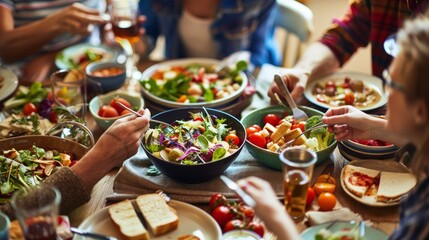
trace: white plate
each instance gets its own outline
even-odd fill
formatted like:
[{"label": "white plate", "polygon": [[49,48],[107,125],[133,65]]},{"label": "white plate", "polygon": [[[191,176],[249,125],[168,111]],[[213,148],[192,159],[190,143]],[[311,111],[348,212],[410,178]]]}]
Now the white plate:
[{"label": "white plate", "polygon": [[114,46],[110,47],[105,45],[94,45],[87,43],[80,43],[82,44],[73,45],[64,49],[56,55],[55,62],[56,67],[60,69],[70,69],[69,64],[66,63],[65,59],[74,59],[74,63],[81,55],[85,53],[85,51],[93,49],[95,51],[103,53],[103,57],[101,60],[105,61],[109,60],[113,60],[117,58],[121,51],[119,47]]},{"label": "white plate", "polygon": [[2,81],[2,85],[0,88],[0,101],[2,101],[11,96],[18,86],[18,79],[16,75],[9,69],[1,67],[0,68],[0,77],[4,79]]},{"label": "white plate", "polygon": [[[325,223],[317,225],[316,225],[309,228],[305,230],[301,233],[301,236],[303,240],[314,240],[316,235],[322,228],[326,228],[331,223]],[[367,225],[365,225],[365,239],[374,240],[384,240],[388,238],[388,236],[384,233]],[[329,229],[332,233],[333,232],[341,230],[345,228],[349,228],[350,229],[356,226],[356,223],[346,222],[342,222],[340,221],[336,223]]]},{"label": "white plate", "polygon": [[[410,171],[403,165],[395,161],[383,160],[355,160],[348,163],[355,166],[363,167],[380,171],[396,172],[401,173],[409,173]],[[345,168],[343,168],[341,172],[341,177],[340,175],[342,189],[351,197],[357,201],[366,205],[370,206],[381,207],[385,207],[398,205],[401,201],[390,202],[392,203],[377,202],[375,196],[364,196],[361,198],[355,195],[347,189],[344,183],[344,172]]]},{"label": "white plate", "polygon": [[[155,103],[159,104],[163,107],[171,108],[194,107],[202,107],[200,106],[217,108],[219,107],[223,108],[225,105],[229,104],[234,100],[240,97],[248,84],[248,79],[245,73],[241,72],[241,74],[243,81],[241,84],[240,88],[235,91],[230,95],[226,97],[208,102],[182,103],[168,100],[154,95],[149,91],[143,87],[141,87],[142,95]],[[145,70],[142,74],[141,80],[147,80],[154,74],[156,70],[160,69],[162,70],[169,69],[173,66],[185,66],[196,63],[201,65],[208,66],[212,65],[214,66],[218,65],[220,61],[216,59],[200,58],[185,58],[183,59],[171,60],[156,64],[152,66]]]},{"label": "white plate", "polygon": [[[222,233],[220,228],[213,218],[208,214],[199,208],[183,202],[172,200],[168,204],[176,210],[179,217],[179,225],[177,229],[167,234],[156,237],[154,237],[150,233],[150,240],[160,240],[162,239],[167,240],[175,240],[180,236],[192,234],[198,237],[202,240],[214,240],[221,239]],[[105,208],[95,213],[85,220],[79,227],[78,229],[92,232],[113,236],[119,239],[124,239],[124,236],[117,230],[108,213],[108,208]],[[78,236],[74,236],[75,240],[85,239],[85,238]]]},{"label": "white plate", "polygon": [[379,93],[381,97],[380,101],[374,104],[367,107],[359,108],[360,110],[367,111],[371,110],[376,109],[383,106],[387,103],[387,97],[383,90],[383,83],[381,79],[374,76],[360,73],[346,72],[340,72],[318,79],[313,80],[305,88],[304,95],[308,100],[314,104],[327,109],[331,108],[333,106],[317,101],[316,97],[312,93],[313,89],[318,82],[324,82],[330,80],[336,80],[343,79],[346,77],[350,77],[351,79],[362,80],[365,86],[372,88]]}]

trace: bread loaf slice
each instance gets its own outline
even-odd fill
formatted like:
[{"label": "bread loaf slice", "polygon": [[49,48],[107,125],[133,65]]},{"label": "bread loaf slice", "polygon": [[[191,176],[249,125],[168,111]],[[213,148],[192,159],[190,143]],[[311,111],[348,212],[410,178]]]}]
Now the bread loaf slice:
[{"label": "bread loaf slice", "polygon": [[138,217],[131,202],[129,200],[125,200],[108,207],[109,214],[115,225],[124,236],[129,240],[145,240],[149,239],[149,235],[146,229]]},{"label": "bread loaf slice", "polygon": [[379,188],[377,194],[377,202],[385,202],[394,201],[410,191],[416,184],[417,182],[416,178],[413,174],[409,173],[385,172],[381,172]]},{"label": "bread loaf slice", "polygon": [[151,231],[154,236],[158,236],[171,231],[178,227],[179,219],[177,215],[168,205],[165,201],[163,197],[158,194],[145,194],[137,197],[136,201],[137,205],[141,212],[146,222],[148,227]]},{"label": "bread loaf slice", "polygon": [[362,197],[365,193],[373,184],[375,179],[380,173],[380,171],[365,168],[352,165],[346,165],[344,171],[344,177],[343,181],[347,189],[358,197]]}]

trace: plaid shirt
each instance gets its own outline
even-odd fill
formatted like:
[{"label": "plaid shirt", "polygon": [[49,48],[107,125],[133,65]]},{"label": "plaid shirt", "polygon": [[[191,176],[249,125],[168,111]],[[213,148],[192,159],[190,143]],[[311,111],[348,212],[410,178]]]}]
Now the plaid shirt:
[{"label": "plaid shirt", "polygon": [[383,44],[387,37],[392,34],[397,32],[402,25],[404,20],[415,14],[423,12],[423,6],[427,4],[428,0],[350,0],[350,4],[347,10],[341,19],[334,19],[331,26],[320,40],[320,42],[329,47],[342,65],[357,51],[359,47],[364,47],[371,43],[372,53],[372,71],[375,76],[382,77],[382,71],[388,67],[393,58],[384,51]]},{"label": "plaid shirt", "polygon": [[401,203],[400,218],[400,222],[399,226],[395,231],[390,237],[389,240],[410,239],[416,240],[420,240],[429,239],[429,229],[427,225],[429,221],[429,176],[416,186],[416,187]]}]

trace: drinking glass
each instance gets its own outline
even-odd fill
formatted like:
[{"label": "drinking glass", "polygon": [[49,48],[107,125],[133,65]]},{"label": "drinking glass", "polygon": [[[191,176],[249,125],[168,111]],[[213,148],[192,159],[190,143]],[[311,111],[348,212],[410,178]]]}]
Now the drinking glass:
[{"label": "drinking glass", "polygon": [[138,6],[137,1],[133,0],[113,0],[108,8],[111,19],[113,32],[117,38],[127,39],[131,45],[132,45],[139,41],[139,28],[137,19],[139,15]]},{"label": "drinking glass", "polygon": [[286,210],[294,221],[302,221],[305,215],[305,212],[307,193],[312,176],[314,165],[317,160],[317,156],[314,151],[300,148],[289,148],[280,153],[280,159],[282,163],[282,171],[284,190],[284,202]]},{"label": "drinking glass", "polygon": [[85,104],[87,100],[87,95],[85,86],[84,81],[84,75],[78,71],[72,70],[60,70],[51,74],[50,78],[53,96],[57,105],[67,108],[75,115],[85,116]]},{"label": "drinking glass", "polygon": [[0,213],[0,239],[3,240],[7,240],[9,239],[9,235],[10,221],[7,215],[1,212]]},{"label": "drinking glass", "polygon": [[24,234],[26,240],[53,240],[57,239],[57,234],[56,230],[59,207],[61,196],[59,192],[56,188],[46,185],[41,185],[34,188],[24,188],[16,192],[12,197],[11,204],[14,209],[18,221]]}]

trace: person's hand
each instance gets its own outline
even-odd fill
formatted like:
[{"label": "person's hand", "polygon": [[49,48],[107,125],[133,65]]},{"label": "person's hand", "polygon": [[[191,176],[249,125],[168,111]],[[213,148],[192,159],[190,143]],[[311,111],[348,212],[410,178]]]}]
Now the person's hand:
[{"label": "person's hand", "polygon": [[72,34],[80,35],[84,35],[88,34],[92,30],[89,26],[92,24],[103,24],[107,22],[101,17],[101,13],[97,10],[89,8],[79,3],[74,3],[69,6],[47,17],[46,20],[56,31],[61,32],[68,32]]},{"label": "person's hand", "polygon": [[146,109],[138,112],[144,115],[140,117],[133,115],[116,120],[99,139],[93,148],[103,151],[103,158],[107,161],[112,161],[113,167],[122,165],[123,161],[136,154],[142,138],[145,132],[149,127],[150,115],[150,110]]},{"label": "person's hand", "polygon": [[[308,81],[309,73],[306,71],[299,69],[285,69],[281,74],[283,80],[286,84],[288,88],[291,92],[291,94],[295,101],[301,96],[304,91]],[[271,103],[273,104],[278,102],[274,96],[274,92],[275,93],[279,94],[280,92],[278,87],[275,82],[272,82],[271,86],[268,92],[268,95],[271,99]]]},{"label": "person's hand", "polygon": [[371,139],[371,132],[372,128],[371,121],[371,117],[367,114],[351,106],[341,106],[343,107],[332,108],[328,110],[323,118],[323,122],[329,125],[328,131],[334,133],[336,140],[341,141],[351,139]]}]

